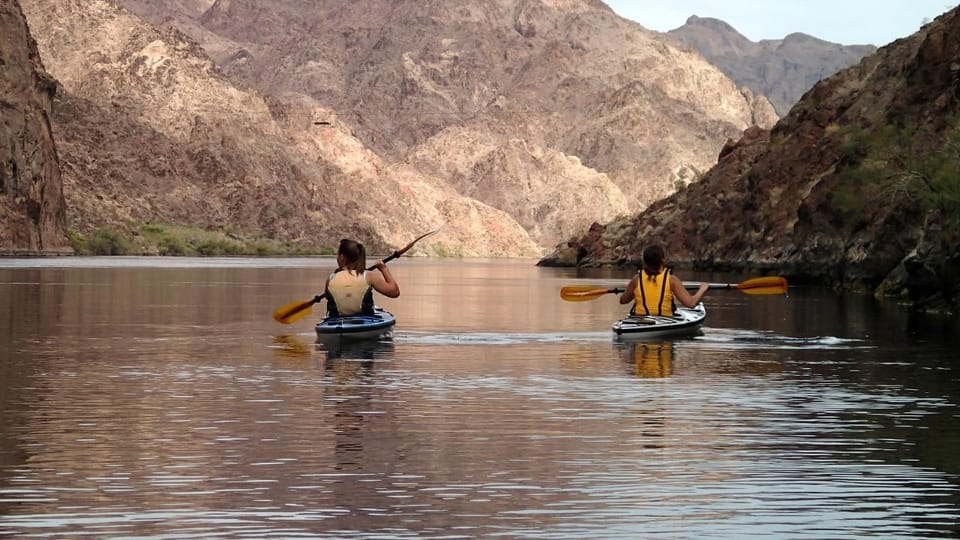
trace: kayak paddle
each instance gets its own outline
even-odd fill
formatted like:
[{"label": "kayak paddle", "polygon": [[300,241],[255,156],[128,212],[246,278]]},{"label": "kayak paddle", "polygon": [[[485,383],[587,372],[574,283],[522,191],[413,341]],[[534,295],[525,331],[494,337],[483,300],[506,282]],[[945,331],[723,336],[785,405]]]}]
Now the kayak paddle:
[{"label": "kayak paddle", "polygon": [[286,324],[290,324],[309,314],[312,310],[312,305],[321,301],[324,296],[318,295],[312,299],[305,301],[296,301],[283,306],[277,309],[273,314],[273,318],[278,322]]},{"label": "kayak paddle", "polygon": [[[787,294],[788,285],[787,281],[784,277],[778,276],[766,276],[746,280],[738,284],[720,283],[708,283],[709,289],[736,289],[746,294],[761,295]],[[699,283],[693,282],[684,282],[685,288],[695,288],[699,287]]]},{"label": "kayak paddle", "polygon": [[591,301],[607,294],[616,294],[624,292],[624,288],[602,288],[594,286],[566,286],[561,289],[561,297],[563,300],[576,302],[583,301]]},{"label": "kayak paddle", "polygon": [[[383,259],[383,263],[386,263],[400,257],[415,245],[419,241],[440,231],[443,226],[442,224],[441,226],[418,237],[399,250],[394,251],[391,255]],[[371,266],[366,270],[372,271],[377,267],[375,266]]]},{"label": "kayak paddle", "polygon": [[[325,297],[318,295],[307,301],[295,301],[278,308],[273,314],[273,318],[278,322],[285,324],[290,324],[309,314],[312,310],[312,305],[319,302]],[[402,248],[394,252],[382,261],[386,263],[401,256],[409,250],[419,241],[440,231],[443,225],[418,237]],[[367,269],[370,271],[374,270],[377,266],[372,266]]]},{"label": "kayak paddle", "polygon": [[[720,283],[708,283],[708,289],[736,289],[746,294],[763,295],[786,294],[788,286],[786,278],[778,276],[766,276],[746,280],[738,284]],[[561,298],[566,301],[591,301],[607,294],[615,294],[624,292],[624,288],[607,288],[595,286],[566,286],[561,289]],[[698,288],[700,283],[694,282],[683,282],[685,288]]]}]

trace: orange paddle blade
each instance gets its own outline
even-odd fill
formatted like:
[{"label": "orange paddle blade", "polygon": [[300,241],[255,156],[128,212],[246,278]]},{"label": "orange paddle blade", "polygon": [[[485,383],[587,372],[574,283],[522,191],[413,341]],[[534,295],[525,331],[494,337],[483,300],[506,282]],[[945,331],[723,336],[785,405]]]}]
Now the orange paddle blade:
[{"label": "orange paddle blade", "polygon": [[561,298],[566,301],[591,301],[607,294],[624,292],[622,289],[614,289],[595,286],[566,286],[561,289]]},{"label": "orange paddle blade", "polygon": [[736,285],[735,288],[747,294],[760,295],[787,294],[788,284],[786,278],[779,276],[765,276],[756,278],[749,279]]},{"label": "orange paddle blade", "polygon": [[277,321],[284,324],[290,324],[296,321],[310,313],[312,309],[312,306],[315,302],[315,298],[310,300],[294,302],[283,306],[273,313],[273,318]]}]

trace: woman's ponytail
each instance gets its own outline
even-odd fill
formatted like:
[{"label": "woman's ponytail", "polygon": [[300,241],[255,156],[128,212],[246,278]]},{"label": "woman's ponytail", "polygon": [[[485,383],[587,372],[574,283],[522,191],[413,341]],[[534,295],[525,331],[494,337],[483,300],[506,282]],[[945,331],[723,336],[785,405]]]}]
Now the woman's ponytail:
[{"label": "woman's ponytail", "polygon": [[363,244],[350,239],[344,239],[340,241],[338,249],[338,254],[342,255],[344,259],[344,267],[349,270],[359,274],[365,271],[366,267],[366,252]]}]

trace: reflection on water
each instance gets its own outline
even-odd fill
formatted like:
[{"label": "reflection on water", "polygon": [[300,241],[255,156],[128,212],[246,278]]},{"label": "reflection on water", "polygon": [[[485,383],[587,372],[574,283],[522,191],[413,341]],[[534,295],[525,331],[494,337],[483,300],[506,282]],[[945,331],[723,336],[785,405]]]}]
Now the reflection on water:
[{"label": "reflection on water", "polygon": [[645,378],[663,378],[668,377],[672,374],[673,341],[638,341],[636,342],[627,342],[625,346],[637,376]]},{"label": "reflection on water", "polygon": [[587,281],[571,270],[545,269],[514,261],[470,262],[399,260],[393,270],[405,293],[388,307],[399,317],[392,340],[346,345],[317,342],[309,317],[292,326],[276,325],[269,316],[278,305],[312,294],[328,268],[326,259],[285,261],[164,262],[161,268],[123,259],[113,267],[0,265],[0,537],[291,538],[742,538],[927,538],[957,536],[960,517],[960,384],[955,322],[923,319],[861,299],[838,299],[825,290],[797,289],[787,300],[710,292],[709,317],[700,337],[671,341],[615,343],[609,325],[623,314],[617,302],[562,303],[558,288]]},{"label": "reflection on water", "polygon": [[340,359],[375,362],[379,360],[388,361],[394,354],[394,342],[389,336],[378,339],[369,341],[331,340],[317,339],[316,350],[326,352],[326,359]]},{"label": "reflection on water", "polygon": [[296,336],[287,334],[276,335],[272,338],[274,346],[272,347],[275,354],[278,358],[300,359],[307,358],[311,355],[311,347]]}]

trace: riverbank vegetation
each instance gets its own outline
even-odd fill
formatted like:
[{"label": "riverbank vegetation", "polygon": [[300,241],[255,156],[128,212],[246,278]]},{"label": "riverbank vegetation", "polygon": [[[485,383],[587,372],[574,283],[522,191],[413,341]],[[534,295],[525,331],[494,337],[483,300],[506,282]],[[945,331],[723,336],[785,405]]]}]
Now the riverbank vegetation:
[{"label": "riverbank vegetation", "polygon": [[898,200],[912,202],[923,212],[936,212],[944,218],[943,227],[955,232],[960,229],[960,114],[949,119],[942,144],[933,144],[891,125],[870,132],[856,126],[850,126],[841,130],[843,156],[848,165],[841,173],[834,195],[834,201],[841,214],[863,217],[870,209],[884,206]]},{"label": "riverbank vegetation", "polygon": [[287,256],[310,255],[333,255],[334,247],[324,247],[314,251],[264,238],[250,237],[231,231],[212,231],[188,226],[148,223],[132,229],[117,228],[99,228],[85,234],[75,230],[69,231],[68,236],[72,247],[77,255],[151,255],[174,256]]}]

